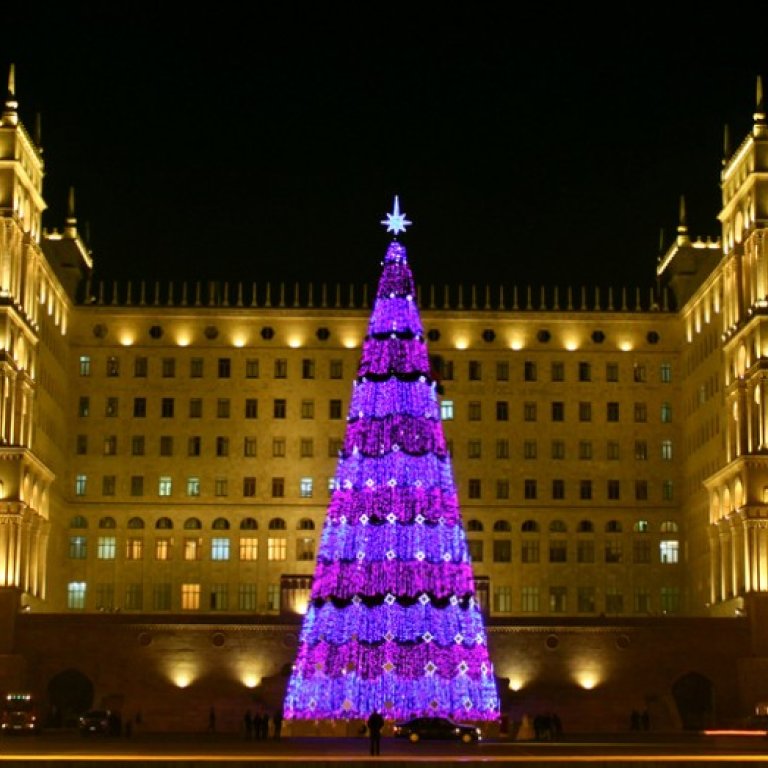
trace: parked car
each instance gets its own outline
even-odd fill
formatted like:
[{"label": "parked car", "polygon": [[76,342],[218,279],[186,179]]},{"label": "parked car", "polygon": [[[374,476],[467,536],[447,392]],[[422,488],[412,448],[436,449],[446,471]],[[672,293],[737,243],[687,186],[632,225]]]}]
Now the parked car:
[{"label": "parked car", "polygon": [[29,733],[36,734],[40,732],[41,724],[41,719],[36,699],[29,693],[12,693],[5,696],[0,713],[0,731],[4,734],[16,734]]},{"label": "parked car", "polygon": [[117,714],[109,710],[88,710],[79,717],[78,726],[81,735],[86,736],[92,734],[119,735],[120,731],[120,719]]},{"label": "parked car", "polygon": [[412,742],[417,742],[422,739],[450,739],[459,740],[465,743],[478,742],[482,737],[480,729],[474,725],[457,723],[447,718],[439,717],[420,717],[404,722],[394,724],[394,736],[408,739]]}]

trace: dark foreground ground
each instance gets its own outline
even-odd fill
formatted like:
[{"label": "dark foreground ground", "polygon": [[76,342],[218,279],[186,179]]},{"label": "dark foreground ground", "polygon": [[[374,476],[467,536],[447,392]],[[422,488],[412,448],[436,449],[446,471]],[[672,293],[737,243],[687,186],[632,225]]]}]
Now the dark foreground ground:
[{"label": "dark foreground ground", "polygon": [[504,740],[489,740],[470,745],[436,741],[413,744],[394,738],[383,738],[380,757],[369,757],[367,738],[289,738],[278,741],[247,741],[233,734],[142,734],[127,738],[96,736],[83,738],[73,731],[45,733],[39,736],[11,736],[0,739],[0,765],[57,767],[74,766],[92,767],[108,763],[111,768],[178,766],[185,768],[218,765],[234,768],[238,766],[285,766],[303,764],[310,768],[370,766],[392,766],[457,763],[466,768],[505,763],[538,766],[562,766],[567,763],[620,766],[625,765],[683,766],[705,763],[709,765],[744,765],[768,761],[768,737],[752,735],[725,735],[636,733],[562,736],[555,742],[519,742]]}]

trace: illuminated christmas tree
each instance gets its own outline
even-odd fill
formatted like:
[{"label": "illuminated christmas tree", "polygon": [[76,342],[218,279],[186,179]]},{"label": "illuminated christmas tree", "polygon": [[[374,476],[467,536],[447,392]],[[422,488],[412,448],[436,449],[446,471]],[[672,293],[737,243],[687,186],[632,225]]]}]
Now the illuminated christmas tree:
[{"label": "illuminated christmas tree", "polygon": [[[347,430],[319,548],[310,602],[306,613],[284,707],[286,719],[366,718],[374,709],[393,719],[432,715],[475,720],[496,720],[499,704],[482,615],[475,594],[475,585],[449,456],[440,417],[440,409],[405,248],[395,238],[387,250],[350,403]],[[394,211],[382,223],[396,236],[409,225],[395,197]]]}]

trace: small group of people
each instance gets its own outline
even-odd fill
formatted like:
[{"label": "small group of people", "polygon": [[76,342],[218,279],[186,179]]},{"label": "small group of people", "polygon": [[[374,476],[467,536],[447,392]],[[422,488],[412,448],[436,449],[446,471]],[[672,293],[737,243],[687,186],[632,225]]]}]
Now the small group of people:
[{"label": "small group of people", "polygon": [[562,722],[556,712],[538,714],[532,718],[527,714],[524,715],[514,739],[521,741],[533,740],[540,741],[548,741],[558,738],[562,733]]},{"label": "small group of people", "polygon": [[633,709],[630,716],[630,729],[634,731],[646,731],[650,730],[650,718],[647,708],[640,711]]},{"label": "small group of people", "polygon": [[[254,739],[257,740],[269,738],[270,722],[270,717],[268,713],[264,712],[257,712],[253,715],[250,710],[246,710],[243,720],[244,725],[245,737],[248,740]],[[280,739],[283,719],[283,714],[281,710],[276,710],[271,717],[272,727],[272,734],[274,739]]]}]

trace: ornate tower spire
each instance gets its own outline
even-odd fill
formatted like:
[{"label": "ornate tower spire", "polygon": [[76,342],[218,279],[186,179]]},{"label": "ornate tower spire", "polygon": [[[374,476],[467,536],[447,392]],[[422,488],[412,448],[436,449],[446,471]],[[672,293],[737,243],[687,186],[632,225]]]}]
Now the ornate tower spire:
[{"label": "ornate tower spire", "polygon": [[7,85],[7,92],[4,104],[1,123],[4,125],[18,125],[18,103],[15,92],[15,66],[12,62],[9,67],[9,71]]},{"label": "ornate tower spire", "polygon": [[730,130],[729,124],[725,123],[723,131],[723,151],[722,164],[724,167],[727,163],[732,153],[731,145],[731,141]]},{"label": "ornate tower spire", "polygon": [[765,103],[763,89],[762,76],[758,75],[756,82],[756,104],[755,111],[753,115],[753,135],[764,135],[768,129],[768,124],[766,117]]},{"label": "ornate tower spire", "polygon": [[677,241],[678,245],[686,245],[690,244],[690,239],[688,234],[687,219],[685,196],[681,194],[679,205],[679,222],[677,228]]},{"label": "ornate tower spire", "polygon": [[67,215],[65,221],[65,225],[64,234],[69,237],[77,237],[77,220],[75,210],[75,190],[74,186],[70,186],[68,191],[67,208]]}]

